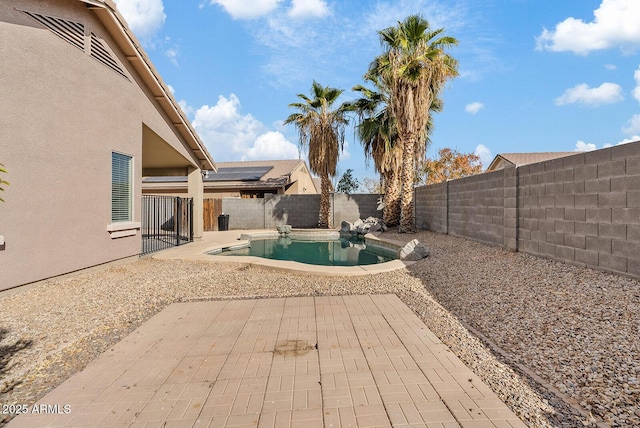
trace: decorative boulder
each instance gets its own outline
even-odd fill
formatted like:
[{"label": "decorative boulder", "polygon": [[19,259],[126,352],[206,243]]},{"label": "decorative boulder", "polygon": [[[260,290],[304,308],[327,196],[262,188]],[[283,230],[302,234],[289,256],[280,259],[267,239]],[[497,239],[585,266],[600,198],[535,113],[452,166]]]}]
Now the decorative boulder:
[{"label": "decorative boulder", "polygon": [[402,247],[399,251],[398,255],[401,260],[411,261],[415,261],[420,260],[430,255],[430,249],[416,239],[414,239]]},{"label": "decorative boulder", "polygon": [[373,217],[368,217],[368,218],[364,220],[365,225],[366,227],[366,231],[365,233],[378,231],[382,229],[382,222],[380,219]]},{"label": "decorative boulder", "polygon": [[341,224],[341,232],[349,233],[353,235],[364,235],[370,232],[374,232],[382,230],[385,230],[384,225],[381,220],[373,217],[370,217],[364,220],[358,219],[352,223],[344,220]]},{"label": "decorative boulder", "polygon": [[376,232],[382,230],[383,226],[381,223],[377,222],[370,226],[369,231],[371,233]]},{"label": "decorative boulder", "polygon": [[290,234],[292,229],[290,225],[280,225],[276,227],[279,234],[283,234],[286,235]]}]

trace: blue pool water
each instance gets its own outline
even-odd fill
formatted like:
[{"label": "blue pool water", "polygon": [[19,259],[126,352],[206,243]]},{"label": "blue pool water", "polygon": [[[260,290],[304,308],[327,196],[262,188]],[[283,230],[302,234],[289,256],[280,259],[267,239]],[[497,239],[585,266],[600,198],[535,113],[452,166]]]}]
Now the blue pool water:
[{"label": "blue pool water", "polygon": [[251,239],[250,247],[219,253],[215,255],[242,256],[254,256],[277,260],[287,260],[316,265],[331,266],[354,266],[376,264],[396,259],[394,252],[379,250],[367,249],[363,241],[352,238],[342,238],[334,240],[318,241],[295,240],[289,237],[281,237],[270,239]]}]

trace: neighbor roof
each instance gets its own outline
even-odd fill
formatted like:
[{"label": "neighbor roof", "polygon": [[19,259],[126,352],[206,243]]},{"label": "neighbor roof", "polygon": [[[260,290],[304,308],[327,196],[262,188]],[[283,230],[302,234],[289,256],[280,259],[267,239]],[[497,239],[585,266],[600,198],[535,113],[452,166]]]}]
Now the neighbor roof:
[{"label": "neighbor roof", "polygon": [[487,171],[498,169],[499,164],[505,162],[517,167],[530,164],[564,157],[576,154],[576,152],[534,152],[530,153],[502,153],[497,155],[493,160],[487,169]]},{"label": "neighbor roof", "polygon": [[219,167],[217,172],[209,173],[204,179],[204,181],[259,181],[267,172],[273,168],[272,166],[252,166],[244,167]]},{"label": "neighbor roof", "polygon": [[[302,165],[305,166],[305,161],[298,159],[294,159],[290,160],[241,161],[235,162],[221,162],[217,164],[219,168],[264,168],[269,167],[266,173],[260,177],[260,181],[266,181],[273,182],[275,180],[286,183],[295,169]],[[209,174],[210,177],[216,174]]]},{"label": "neighbor roof", "polygon": [[[290,178],[294,171],[302,167],[306,168],[306,163],[302,160],[299,159],[295,160],[276,160],[256,161],[222,162],[217,163],[217,172],[209,171],[203,180],[205,184],[205,188],[215,188],[219,189],[228,188],[278,188],[287,185],[291,183]],[[172,176],[174,177],[144,177],[143,183],[186,183],[187,177]]]},{"label": "neighbor roof", "polygon": [[202,142],[184,113],[168,89],[162,79],[124,19],[117,9],[113,0],[79,0],[95,13],[124,54],[168,117],[172,124],[187,143],[198,159],[200,169],[216,170],[215,161]]}]

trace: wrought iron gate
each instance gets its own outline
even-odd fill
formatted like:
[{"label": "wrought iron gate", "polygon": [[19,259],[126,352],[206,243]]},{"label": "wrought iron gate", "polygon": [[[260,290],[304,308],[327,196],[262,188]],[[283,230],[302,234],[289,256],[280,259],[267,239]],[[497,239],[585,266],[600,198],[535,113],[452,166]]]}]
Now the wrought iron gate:
[{"label": "wrought iron gate", "polygon": [[147,254],[193,241],[193,199],[167,196],[149,195],[142,195],[142,242],[141,255]]}]

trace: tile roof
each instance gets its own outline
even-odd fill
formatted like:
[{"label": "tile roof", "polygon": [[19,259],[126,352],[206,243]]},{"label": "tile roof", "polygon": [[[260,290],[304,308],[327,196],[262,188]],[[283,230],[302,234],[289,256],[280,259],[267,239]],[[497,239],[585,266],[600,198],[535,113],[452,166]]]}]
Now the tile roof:
[{"label": "tile roof", "polygon": [[578,152],[542,152],[520,153],[501,153],[496,156],[487,169],[487,171],[493,171],[501,159],[515,166],[519,166],[531,164],[564,157],[577,154]]},{"label": "tile roof", "polygon": [[216,164],[218,168],[234,168],[257,167],[273,167],[260,178],[261,181],[266,181],[288,177],[300,164],[304,165],[304,161],[300,159],[294,159],[290,160],[270,160],[248,161],[226,162],[217,162]]},{"label": "tile roof", "polygon": [[[208,175],[203,179],[206,188],[274,188],[281,187],[290,183],[290,177],[296,169],[303,168],[308,172],[305,161],[298,159],[291,160],[271,160],[249,161],[225,162],[217,162],[216,165],[221,175],[229,176],[230,180],[217,178],[218,173],[212,171],[208,171]],[[173,176],[169,177],[144,177],[143,182],[149,184],[159,184],[176,185],[187,182],[187,177]],[[231,179],[230,174],[245,172],[250,169],[257,173],[249,179]]]}]

